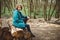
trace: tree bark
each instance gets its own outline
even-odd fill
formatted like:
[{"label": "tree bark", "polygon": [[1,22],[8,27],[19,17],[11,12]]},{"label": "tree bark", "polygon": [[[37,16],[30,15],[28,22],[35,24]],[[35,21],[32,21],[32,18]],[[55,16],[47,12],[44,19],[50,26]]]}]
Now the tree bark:
[{"label": "tree bark", "polygon": [[48,21],[52,20],[51,19],[50,13],[51,9],[52,3],[53,0],[51,0],[51,3],[49,9],[48,17]]},{"label": "tree bark", "polygon": [[1,0],[0,1],[0,28],[2,26],[1,15]]},{"label": "tree bark", "polygon": [[0,2],[0,19],[1,17],[1,0]]},{"label": "tree bark", "polygon": [[45,0],[44,9],[44,20],[47,21],[47,10],[48,0]]},{"label": "tree bark", "polygon": [[60,16],[60,0],[56,0],[56,6],[57,4],[56,11],[55,18],[59,18]]},{"label": "tree bark", "polygon": [[33,0],[30,0],[30,17],[31,19],[31,14],[33,10],[33,6],[32,3],[33,5]]}]

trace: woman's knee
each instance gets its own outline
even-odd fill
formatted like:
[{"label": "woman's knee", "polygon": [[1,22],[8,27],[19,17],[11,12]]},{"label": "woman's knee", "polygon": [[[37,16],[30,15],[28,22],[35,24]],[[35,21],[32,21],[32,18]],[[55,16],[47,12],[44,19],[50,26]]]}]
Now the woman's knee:
[{"label": "woman's knee", "polygon": [[29,27],[28,23],[27,25],[24,26]]}]

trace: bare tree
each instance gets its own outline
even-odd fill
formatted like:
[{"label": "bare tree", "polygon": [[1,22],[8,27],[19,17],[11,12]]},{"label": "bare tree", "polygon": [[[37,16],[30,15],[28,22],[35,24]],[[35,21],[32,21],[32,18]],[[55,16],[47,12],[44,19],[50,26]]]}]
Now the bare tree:
[{"label": "bare tree", "polygon": [[2,24],[1,19],[1,0],[0,1],[0,28]]},{"label": "bare tree", "polygon": [[24,0],[22,0],[22,3],[24,10],[26,16],[26,8],[25,10]]},{"label": "bare tree", "polygon": [[1,17],[1,0],[0,2],[0,19]]},{"label": "bare tree", "polygon": [[56,11],[55,18],[59,18],[60,16],[60,0],[56,0],[56,4],[57,6]]},{"label": "bare tree", "polygon": [[30,16],[31,18],[31,14],[33,10],[33,0],[30,0]]},{"label": "bare tree", "polygon": [[48,15],[48,20],[51,20],[50,14],[52,3],[53,0],[51,0],[50,6],[49,9],[50,7]]},{"label": "bare tree", "polygon": [[44,9],[44,18],[46,22],[47,20],[47,10],[48,0],[45,0]]}]

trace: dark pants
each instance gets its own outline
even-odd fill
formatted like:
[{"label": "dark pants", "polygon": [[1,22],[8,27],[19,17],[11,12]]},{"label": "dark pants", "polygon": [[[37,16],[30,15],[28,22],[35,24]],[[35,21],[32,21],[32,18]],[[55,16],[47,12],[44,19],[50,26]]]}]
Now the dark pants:
[{"label": "dark pants", "polygon": [[31,32],[30,26],[28,24],[26,25],[25,25],[28,31]]},{"label": "dark pants", "polygon": [[26,24],[28,19],[27,16],[24,20],[24,22],[26,25],[25,26],[30,33],[32,33],[29,25],[27,24]]}]

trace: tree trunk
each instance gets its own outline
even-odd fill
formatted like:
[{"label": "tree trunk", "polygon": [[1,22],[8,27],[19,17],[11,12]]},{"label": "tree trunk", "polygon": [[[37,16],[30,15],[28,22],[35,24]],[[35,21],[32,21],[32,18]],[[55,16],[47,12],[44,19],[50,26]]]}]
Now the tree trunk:
[{"label": "tree trunk", "polygon": [[15,6],[15,0],[14,1],[14,8]]},{"label": "tree trunk", "polygon": [[33,8],[31,7],[33,7],[32,3],[33,5],[33,0],[30,0],[30,16],[31,18],[31,14],[33,10]]},{"label": "tree trunk", "polygon": [[0,28],[2,26],[1,15],[1,0],[0,1]]},{"label": "tree trunk", "polygon": [[47,21],[47,10],[48,0],[45,0],[44,9],[44,20]]},{"label": "tree trunk", "polygon": [[0,2],[0,19],[1,17],[1,0]]},{"label": "tree trunk", "polygon": [[24,10],[25,15],[26,15],[26,11],[24,3],[24,0],[22,0],[22,2]]},{"label": "tree trunk", "polygon": [[51,9],[52,3],[53,0],[51,0],[51,3],[49,9],[48,17],[48,21],[52,20],[51,19],[50,13]]},{"label": "tree trunk", "polygon": [[55,18],[59,18],[60,16],[60,0],[56,0],[56,4],[57,6],[56,11]]}]

